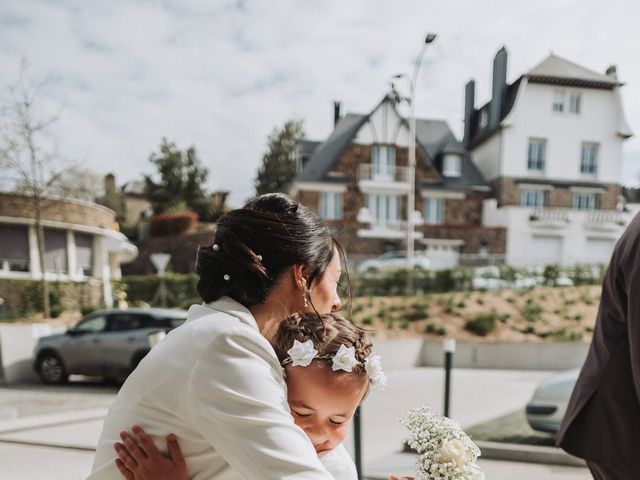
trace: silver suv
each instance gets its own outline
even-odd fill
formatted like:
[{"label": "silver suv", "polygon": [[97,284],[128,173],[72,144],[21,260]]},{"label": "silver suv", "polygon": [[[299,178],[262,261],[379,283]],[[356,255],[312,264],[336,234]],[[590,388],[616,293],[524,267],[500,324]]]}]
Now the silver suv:
[{"label": "silver suv", "polygon": [[186,320],[187,312],[183,310],[161,309],[149,309],[105,310],[92,313],[86,316],[74,327],[61,334],[39,338],[34,354],[35,361],[34,368],[44,383],[51,384],[65,383],[71,373],[90,376],[99,376],[120,381],[126,378],[150,350],[168,331],[179,326]]}]

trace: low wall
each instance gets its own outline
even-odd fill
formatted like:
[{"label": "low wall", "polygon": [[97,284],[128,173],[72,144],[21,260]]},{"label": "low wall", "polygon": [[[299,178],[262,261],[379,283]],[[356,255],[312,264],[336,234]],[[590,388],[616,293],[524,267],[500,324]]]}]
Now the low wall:
[{"label": "low wall", "polygon": [[50,325],[44,324],[30,324],[26,325],[4,324],[0,324],[0,382],[9,383],[17,383],[37,381],[38,377],[33,368],[33,352],[39,337],[59,333],[60,329],[54,330]]},{"label": "low wall", "polygon": [[[579,342],[551,342],[529,343],[494,342],[481,343],[457,342],[453,363],[454,367],[465,368],[536,370],[563,370],[580,367],[586,357],[590,345]],[[443,342],[425,341],[423,343],[419,365],[432,367],[443,366],[444,360]]]}]

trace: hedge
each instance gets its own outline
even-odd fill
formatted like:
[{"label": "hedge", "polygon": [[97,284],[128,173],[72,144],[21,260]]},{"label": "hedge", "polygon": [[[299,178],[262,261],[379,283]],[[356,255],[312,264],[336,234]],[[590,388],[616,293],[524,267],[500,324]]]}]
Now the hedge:
[{"label": "hedge", "polygon": [[[196,286],[198,281],[198,276],[195,274],[181,274],[169,273],[164,276],[165,284],[168,292],[167,299],[167,304],[170,308],[178,306],[183,307],[187,304],[199,303]],[[160,284],[160,278],[155,275],[135,275],[122,277],[117,283],[117,288],[124,288],[127,294],[127,301],[134,304],[138,302],[152,303],[158,291]]]}]

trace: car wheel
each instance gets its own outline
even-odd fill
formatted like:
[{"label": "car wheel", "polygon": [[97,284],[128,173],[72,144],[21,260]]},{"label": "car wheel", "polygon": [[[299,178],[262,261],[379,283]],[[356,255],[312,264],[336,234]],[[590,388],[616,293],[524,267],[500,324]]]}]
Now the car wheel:
[{"label": "car wheel", "polygon": [[48,352],[41,355],[38,362],[37,370],[42,381],[46,384],[64,384],[68,379],[68,375],[61,359],[56,354]]}]

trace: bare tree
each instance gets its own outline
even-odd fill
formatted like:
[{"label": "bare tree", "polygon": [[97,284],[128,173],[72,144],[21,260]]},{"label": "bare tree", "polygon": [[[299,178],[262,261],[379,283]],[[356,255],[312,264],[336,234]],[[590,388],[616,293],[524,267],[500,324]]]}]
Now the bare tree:
[{"label": "bare tree", "polygon": [[45,210],[65,199],[72,198],[88,199],[89,186],[99,184],[88,171],[71,165],[63,166],[63,161],[58,151],[56,138],[51,128],[58,119],[58,114],[49,115],[39,112],[39,93],[44,82],[36,85],[26,77],[28,67],[24,60],[16,83],[8,87],[9,98],[6,105],[0,110],[2,120],[0,124],[0,167],[12,173],[11,182],[13,192],[24,194],[27,199],[35,221],[39,262],[41,267],[41,282],[44,317],[50,317],[49,291],[44,260],[45,244],[42,220]]}]

